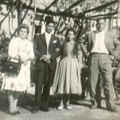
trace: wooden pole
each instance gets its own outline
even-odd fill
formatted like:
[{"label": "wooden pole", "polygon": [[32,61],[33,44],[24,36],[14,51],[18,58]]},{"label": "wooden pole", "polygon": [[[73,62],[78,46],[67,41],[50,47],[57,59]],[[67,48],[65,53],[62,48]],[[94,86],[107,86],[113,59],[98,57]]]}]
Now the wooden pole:
[{"label": "wooden pole", "polygon": [[18,11],[18,26],[21,22],[22,18],[22,4],[21,0],[19,0]]},{"label": "wooden pole", "polygon": [[118,0],[118,11],[117,20],[116,24],[120,31],[120,0]]},{"label": "wooden pole", "polygon": [[33,42],[34,41],[34,37],[35,27],[35,23],[36,11],[36,0],[34,0],[34,6],[35,4],[34,9],[34,14],[33,23],[32,30],[31,41]]}]

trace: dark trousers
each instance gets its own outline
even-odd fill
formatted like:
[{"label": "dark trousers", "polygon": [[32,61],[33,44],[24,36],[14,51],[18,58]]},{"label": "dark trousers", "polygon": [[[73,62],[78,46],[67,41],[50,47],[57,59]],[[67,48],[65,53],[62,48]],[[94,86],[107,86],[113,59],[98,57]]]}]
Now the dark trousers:
[{"label": "dark trousers", "polygon": [[101,74],[99,74],[98,81],[96,87],[96,93],[95,98],[98,106],[101,106],[101,94],[102,84],[103,78],[102,80]]},{"label": "dark trousers", "polygon": [[46,64],[45,67],[45,69],[40,71],[38,69],[36,72],[36,80],[35,85],[36,83],[35,96],[34,107],[38,107],[37,108],[40,106],[44,107],[48,107],[49,101],[49,97],[51,84],[53,80],[54,75],[54,71],[51,71],[49,68],[49,64]]},{"label": "dark trousers", "polygon": [[91,54],[89,61],[89,73],[90,87],[90,91],[91,103],[93,104],[97,104],[95,97],[96,99],[96,88],[98,81],[99,74],[100,72],[103,79],[103,84],[105,96],[106,104],[107,108],[109,108],[115,105],[114,103],[113,90],[112,75],[111,60],[110,61],[109,55],[105,54],[101,54],[95,53],[97,54]]}]

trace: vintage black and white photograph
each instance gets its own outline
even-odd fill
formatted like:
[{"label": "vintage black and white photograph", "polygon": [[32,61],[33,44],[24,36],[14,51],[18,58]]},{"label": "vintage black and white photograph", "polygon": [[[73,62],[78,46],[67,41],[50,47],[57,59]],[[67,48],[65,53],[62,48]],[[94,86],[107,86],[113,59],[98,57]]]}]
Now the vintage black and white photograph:
[{"label": "vintage black and white photograph", "polygon": [[120,0],[0,0],[0,120],[120,120]]}]

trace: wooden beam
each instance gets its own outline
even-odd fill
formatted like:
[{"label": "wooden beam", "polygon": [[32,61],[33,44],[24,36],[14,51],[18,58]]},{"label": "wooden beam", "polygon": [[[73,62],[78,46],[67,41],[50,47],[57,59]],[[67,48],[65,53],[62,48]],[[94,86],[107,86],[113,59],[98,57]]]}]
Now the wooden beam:
[{"label": "wooden beam", "polygon": [[[69,14],[70,13],[65,13],[61,12],[59,13],[50,11],[46,11],[42,9],[37,8],[37,12],[40,13],[51,15],[56,16],[62,16],[66,17],[77,18],[77,16]],[[30,6],[26,6],[24,3],[23,6],[24,9],[34,10],[34,8],[29,5]],[[1,1],[0,0],[0,4],[8,5],[12,6],[10,5],[14,5],[12,4],[7,2]]]},{"label": "wooden beam", "polygon": [[[50,8],[51,7],[57,2],[58,2],[58,0],[54,0],[49,6],[46,6],[48,7],[44,9],[44,11],[48,11]],[[41,17],[41,20],[44,16],[44,13]],[[36,14],[37,14],[37,13],[36,12]]]},{"label": "wooden beam", "polygon": [[80,0],[74,3],[68,8],[64,11],[66,12],[77,6],[79,4],[83,2],[84,1],[86,0]]},{"label": "wooden beam", "polygon": [[120,30],[120,0],[118,0],[118,7],[117,16],[117,20],[116,25]]},{"label": "wooden beam", "polygon": [[[9,5],[10,5],[10,6],[14,4],[12,3],[11,3],[8,1],[0,1],[0,4]],[[16,1],[16,3],[17,3],[17,2]]]},{"label": "wooden beam", "polygon": [[56,3],[58,2],[58,0],[54,0],[49,6],[48,5],[46,9],[45,7],[45,11],[48,11],[50,8],[51,7]]},{"label": "wooden beam", "polygon": [[104,8],[108,6],[112,5],[118,2],[118,0],[113,0],[115,1],[112,1],[100,6],[87,10],[84,11],[80,13],[79,14],[78,16],[82,14],[82,13],[86,13],[85,14],[89,12],[94,11],[99,9]]},{"label": "wooden beam", "polygon": [[[60,12],[58,13],[50,11],[46,11],[42,9],[38,9],[37,7],[37,12],[45,14],[47,14],[55,16],[60,16],[67,17],[76,18],[80,18],[82,15],[87,13],[93,11],[103,8],[104,8],[113,4],[117,3],[118,1],[119,0],[115,0],[113,1],[100,6],[94,8],[89,10],[86,10],[80,13],[76,16],[69,13],[67,13],[64,11],[65,12]],[[23,5],[23,8],[33,10],[35,9],[30,6]],[[1,1],[0,2],[1,4],[10,5],[14,5],[12,4],[7,2]],[[82,1],[83,1],[84,0],[82,0]],[[54,2],[55,2],[55,1],[54,0]],[[52,3],[51,2],[51,4],[52,4]],[[69,7],[69,9],[70,9],[70,8]]]},{"label": "wooden beam", "polygon": [[11,7],[7,14],[5,16],[0,22],[0,27],[3,22],[8,16],[11,11],[12,13],[13,8]]},{"label": "wooden beam", "polygon": [[22,12],[23,8],[22,10],[22,4],[21,0],[18,0],[19,3],[17,8],[18,12],[18,24],[20,24],[22,19]]},{"label": "wooden beam", "polygon": [[[51,11],[46,11],[42,9],[37,8],[37,12],[40,13],[42,13],[55,16],[61,16],[68,17],[77,18],[77,16],[69,14],[69,13],[60,12],[60,13],[55,12]],[[27,8],[31,10],[32,10],[34,9],[30,6],[23,5],[23,8],[27,9]]]},{"label": "wooden beam", "polygon": [[93,19],[97,17],[101,17],[99,16],[103,17],[106,16],[106,18],[111,17],[109,16],[116,15],[118,13],[116,12],[111,12],[113,13],[101,14],[92,16],[86,17],[85,18],[89,19],[93,18]]},{"label": "wooden beam", "polygon": [[[33,20],[32,31],[31,40],[33,43],[35,31],[35,23],[36,11],[36,6],[34,6],[34,16]],[[35,5],[35,0],[34,3]]]}]

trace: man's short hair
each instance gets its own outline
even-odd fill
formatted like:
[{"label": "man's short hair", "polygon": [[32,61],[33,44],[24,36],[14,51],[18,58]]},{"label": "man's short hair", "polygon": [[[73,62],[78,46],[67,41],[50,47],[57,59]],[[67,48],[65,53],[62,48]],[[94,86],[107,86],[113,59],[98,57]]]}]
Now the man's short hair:
[{"label": "man's short hair", "polygon": [[47,25],[51,23],[53,23],[55,26],[55,21],[51,20],[47,20],[46,22],[46,26]]},{"label": "man's short hair", "polygon": [[97,18],[96,22],[98,22],[100,20],[104,20],[106,23],[106,19],[103,17],[99,18]]}]

